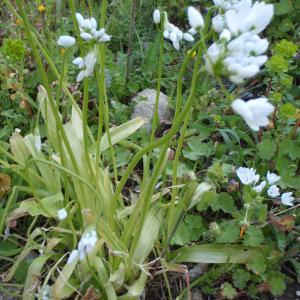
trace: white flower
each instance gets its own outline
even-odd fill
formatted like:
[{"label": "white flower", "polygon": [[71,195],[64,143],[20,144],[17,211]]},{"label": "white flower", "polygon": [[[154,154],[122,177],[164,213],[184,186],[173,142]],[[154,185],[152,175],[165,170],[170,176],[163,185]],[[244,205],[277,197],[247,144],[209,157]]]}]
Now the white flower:
[{"label": "white flower", "polygon": [[237,175],[243,184],[248,185],[252,184],[253,183],[257,183],[259,179],[260,176],[257,173],[256,175],[256,170],[252,168],[248,168],[240,167],[237,170]]},{"label": "white flower", "polygon": [[224,29],[220,35],[220,39],[222,40],[223,38],[226,42],[230,41],[231,37],[232,36],[230,31],[228,29]]},{"label": "white flower", "polygon": [[96,62],[97,62],[97,59],[96,54],[94,50],[91,50],[84,58],[80,57],[77,57],[77,58],[73,60],[73,64],[75,64],[81,70],[78,75],[77,78],[77,82],[79,82],[83,80],[84,78],[89,76],[93,74]]},{"label": "white flower", "polygon": [[85,26],[85,19],[83,17],[80,13],[76,13],[76,17],[78,24],[80,28],[84,28]]},{"label": "white flower", "polygon": [[183,38],[185,41],[192,42],[194,41],[194,37],[190,34],[188,33],[184,33],[183,36]]},{"label": "white flower", "polygon": [[219,15],[215,16],[212,20],[212,24],[215,31],[219,33],[223,31],[225,27],[225,20],[223,15]]},{"label": "white flower", "polygon": [[214,67],[224,54],[225,50],[224,45],[222,44],[213,43],[208,49],[208,50],[205,56],[206,67],[208,71],[210,74],[214,74]]},{"label": "white flower", "polygon": [[188,9],[187,14],[188,12],[188,17],[189,23],[192,28],[196,29],[200,27],[203,27],[204,23],[204,20],[201,14],[197,9],[192,6],[189,6]]},{"label": "white flower", "polygon": [[62,221],[62,220],[66,219],[67,215],[67,213],[66,209],[63,208],[63,209],[58,210],[57,215],[58,219]]},{"label": "white flower", "polygon": [[264,188],[266,185],[266,181],[262,181],[261,183],[253,188],[257,193],[261,193]]},{"label": "white flower", "polygon": [[96,244],[97,240],[98,240],[96,231],[95,230],[91,230],[84,233],[80,240],[78,244],[79,258],[81,260],[83,260],[89,252],[91,252]]},{"label": "white flower", "polygon": [[68,47],[74,46],[76,42],[75,38],[71,36],[69,36],[63,35],[65,36],[60,36],[58,40],[57,39],[57,44],[60,46],[67,48]]},{"label": "white flower", "polygon": [[172,42],[174,48],[178,51],[180,48],[180,42],[183,38],[183,33],[179,28],[174,25],[170,23],[169,23],[166,12],[165,11],[164,18],[165,18],[164,25],[164,31],[163,33],[164,37]]},{"label": "white flower", "polygon": [[268,99],[264,98],[257,98],[246,102],[240,99],[237,99],[233,101],[231,106],[235,112],[242,116],[245,121],[249,127],[253,130],[258,131],[261,126],[266,126],[269,124],[268,115],[272,113],[274,109],[273,105],[268,102]]},{"label": "white flower", "polygon": [[[270,22],[273,15],[273,5],[262,2],[257,2],[252,5],[252,0],[214,0],[215,5],[222,7],[225,11],[225,15],[219,14],[213,18],[212,23],[214,30],[220,34],[218,44],[223,44],[224,49],[221,66],[226,68],[219,68],[219,75],[227,75],[231,81],[237,84],[243,83],[244,79],[250,78],[256,75],[267,60],[267,56],[263,55],[266,51],[269,45],[268,39],[261,39],[257,34],[261,32]],[[215,68],[211,65],[209,71]]]},{"label": "white flower", "polygon": [[111,37],[105,33],[105,29],[103,28],[98,31],[97,30],[97,22],[95,18],[85,19],[84,19],[82,15],[78,13],[76,13],[76,18],[79,26],[81,38],[86,41],[90,41],[103,42],[103,43],[109,41]]},{"label": "white flower", "polygon": [[267,192],[269,196],[274,198],[275,197],[279,196],[280,194],[279,188],[275,185],[272,185],[267,191]]},{"label": "white flower", "polygon": [[82,32],[80,35],[83,40],[88,41],[93,39],[93,36],[90,34],[86,32]]},{"label": "white flower", "polygon": [[252,31],[254,33],[259,33],[264,30],[271,20],[273,16],[274,12],[274,8],[272,4],[266,4],[263,2],[256,2],[252,5],[248,0],[242,0],[235,9],[233,9],[226,11],[225,16],[226,22],[229,29],[233,34],[235,34]]},{"label": "white flower", "polygon": [[107,42],[111,40],[111,36],[106,34],[107,33],[103,33],[99,39],[99,42],[103,42],[103,43]]},{"label": "white flower", "polygon": [[155,9],[153,13],[153,20],[155,24],[159,24],[160,22],[160,11],[157,9]]},{"label": "white flower", "polygon": [[70,254],[68,260],[67,259],[67,264],[71,264],[73,262],[78,258],[79,254],[78,250],[73,250]]},{"label": "white flower", "polygon": [[282,178],[274,173],[270,173],[268,170],[267,177],[268,183],[271,185],[275,183],[281,179]]},{"label": "white flower", "polygon": [[281,202],[285,205],[289,206],[293,206],[294,204],[292,203],[295,198],[292,196],[292,192],[286,192],[288,193],[283,193],[281,196]]},{"label": "white flower", "polygon": [[15,128],[15,132],[20,134],[21,133],[21,129],[17,128]]}]

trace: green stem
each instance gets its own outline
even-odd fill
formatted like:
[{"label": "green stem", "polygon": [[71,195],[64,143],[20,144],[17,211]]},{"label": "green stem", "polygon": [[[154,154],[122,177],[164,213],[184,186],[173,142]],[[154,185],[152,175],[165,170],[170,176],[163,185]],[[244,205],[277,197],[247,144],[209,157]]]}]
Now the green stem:
[{"label": "green stem", "polygon": [[172,178],[172,187],[173,187],[172,191],[171,202],[171,206],[168,212],[168,223],[167,221],[168,226],[167,230],[168,236],[169,236],[173,227],[173,223],[175,210],[175,204],[179,189],[179,188],[176,187],[177,183],[177,173],[179,160],[184,141],[188,123],[190,119],[191,114],[191,110],[186,116],[184,120],[183,126],[181,132],[180,137],[178,141],[178,145],[176,151],[173,163]]}]

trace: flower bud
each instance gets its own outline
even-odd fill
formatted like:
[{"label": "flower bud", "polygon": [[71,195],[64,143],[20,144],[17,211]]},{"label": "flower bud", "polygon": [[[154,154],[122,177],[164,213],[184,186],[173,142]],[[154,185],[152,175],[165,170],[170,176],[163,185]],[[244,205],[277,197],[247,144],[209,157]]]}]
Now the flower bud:
[{"label": "flower bud", "polygon": [[192,28],[196,29],[200,27],[203,27],[204,23],[204,20],[201,14],[197,9],[192,6],[189,6],[188,9],[188,15],[189,23]]},{"label": "flower bud", "polygon": [[157,9],[155,9],[153,13],[153,20],[155,24],[159,24],[160,22],[160,11]]},{"label": "flower bud", "polygon": [[58,40],[57,39],[57,44],[60,46],[65,47],[65,48],[74,46],[76,42],[75,38],[74,38],[70,36],[60,36]]}]

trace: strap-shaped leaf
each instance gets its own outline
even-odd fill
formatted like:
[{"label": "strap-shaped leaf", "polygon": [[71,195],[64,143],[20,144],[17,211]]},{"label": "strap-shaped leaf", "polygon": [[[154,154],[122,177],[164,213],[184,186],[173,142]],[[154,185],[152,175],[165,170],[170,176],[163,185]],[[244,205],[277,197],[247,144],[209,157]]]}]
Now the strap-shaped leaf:
[{"label": "strap-shaped leaf", "polygon": [[198,245],[183,247],[179,249],[172,254],[172,261],[176,263],[190,262],[191,263],[246,263],[251,256],[262,251],[262,248],[250,248],[239,245],[210,244],[206,244],[202,245]]},{"label": "strap-shaped leaf", "polygon": [[[112,145],[116,144],[125,139],[135,132],[137,130],[144,124],[144,120],[141,118],[136,118],[134,119],[129,121],[117,127],[113,128],[110,129],[111,138],[112,140]],[[109,143],[108,138],[106,132],[101,139],[101,143],[100,147],[101,151],[103,151],[109,148]],[[91,154],[95,154],[97,144],[95,143],[91,148]]]}]

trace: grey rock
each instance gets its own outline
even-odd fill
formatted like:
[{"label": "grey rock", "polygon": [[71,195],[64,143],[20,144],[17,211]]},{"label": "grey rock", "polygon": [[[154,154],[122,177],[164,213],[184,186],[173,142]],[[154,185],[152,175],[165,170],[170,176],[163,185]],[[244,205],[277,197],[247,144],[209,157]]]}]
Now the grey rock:
[{"label": "grey rock", "polygon": [[[132,100],[135,104],[134,109],[132,116],[132,120],[137,117],[142,117],[145,121],[145,126],[149,131],[151,128],[151,123],[154,113],[155,103],[157,90],[153,89],[145,89],[137,94]],[[160,123],[171,124],[171,118],[172,114],[171,110],[168,105],[168,97],[160,91],[158,110],[159,119]]]}]

